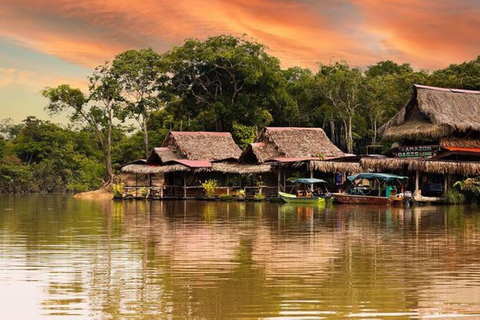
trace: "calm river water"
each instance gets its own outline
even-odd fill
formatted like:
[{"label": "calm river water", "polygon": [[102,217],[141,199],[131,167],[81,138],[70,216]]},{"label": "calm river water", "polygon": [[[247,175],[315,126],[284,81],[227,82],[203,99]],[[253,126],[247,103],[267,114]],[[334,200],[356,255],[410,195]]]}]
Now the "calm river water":
[{"label": "calm river water", "polygon": [[125,319],[183,319],[194,318],[221,319],[242,318],[355,319],[456,318],[463,317],[480,318],[480,209],[458,206],[414,207],[409,209],[368,206],[348,206],[316,207],[261,203],[182,201],[149,202],[145,201],[116,202],[75,200],[67,196],[0,196],[0,319]]}]

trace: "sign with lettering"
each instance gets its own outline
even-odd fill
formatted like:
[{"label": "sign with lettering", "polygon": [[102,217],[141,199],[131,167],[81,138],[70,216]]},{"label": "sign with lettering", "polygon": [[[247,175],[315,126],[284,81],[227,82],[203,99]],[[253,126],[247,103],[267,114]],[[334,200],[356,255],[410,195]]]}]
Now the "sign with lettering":
[{"label": "sign with lettering", "polygon": [[439,149],[438,145],[426,145],[422,146],[403,146],[399,147],[399,151],[396,155],[397,158],[427,158],[436,155]]}]

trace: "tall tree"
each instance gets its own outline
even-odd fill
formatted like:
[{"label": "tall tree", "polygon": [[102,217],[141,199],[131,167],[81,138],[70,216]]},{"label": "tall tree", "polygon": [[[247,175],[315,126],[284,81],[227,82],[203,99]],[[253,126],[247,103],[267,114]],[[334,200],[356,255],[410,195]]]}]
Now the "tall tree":
[{"label": "tall tree", "polygon": [[169,62],[173,91],[180,99],[169,105],[176,117],[189,124],[192,120],[202,125],[204,129],[217,130],[231,130],[234,123],[252,126],[263,126],[269,123],[275,118],[275,114],[282,114],[286,109],[294,107],[293,103],[286,91],[285,78],[281,72],[279,60],[271,56],[265,52],[265,46],[253,41],[248,41],[242,38],[224,35],[209,38],[205,41],[193,40],[187,40],[183,46],[172,49],[166,57]]},{"label": "tall tree", "polygon": [[356,114],[362,105],[361,102],[361,97],[364,91],[364,79],[360,68],[352,68],[345,62],[338,62],[334,64],[320,66],[319,75],[320,86],[324,96],[335,109],[343,123],[345,131],[345,136],[347,152],[353,153],[353,119]]},{"label": "tall tree", "polygon": [[120,95],[121,91],[121,87],[118,82],[118,78],[111,71],[110,64],[106,63],[95,69],[94,73],[89,78],[90,83],[88,96],[77,88],[72,88],[68,85],[64,84],[54,88],[47,87],[42,92],[43,96],[49,99],[49,104],[45,109],[51,114],[57,114],[65,111],[69,112],[69,117],[72,122],[81,122],[87,124],[95,133],[103,150],[107,178],[106,176],[105,186],[110,185],[113,181],[113,172],[111,150],[112,152],[112,135],[115,119],[118,119],[122,99]]},{"label": "tall tree", "polygon": [[143,132],[145,153],[145,157],[148,157],[149,149],[149,141],[148,124],[153,111],[158,110],[164,106],[167,97],[165,89],[165,85],[169,81],[164,64],[161,56],[151,49],[146,49],[142,50],[130,50],[117,55],[112,64],[112,71],[117,77],[122,89],[122,93],[123,101],[127,104],[123,111],[126,111],[126,116],[131,117],[137,121]]}]

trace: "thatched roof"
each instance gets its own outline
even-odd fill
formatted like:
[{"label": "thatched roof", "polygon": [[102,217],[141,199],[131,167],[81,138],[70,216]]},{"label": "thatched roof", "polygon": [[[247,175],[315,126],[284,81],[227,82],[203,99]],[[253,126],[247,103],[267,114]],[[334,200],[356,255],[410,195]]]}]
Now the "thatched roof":
[{"label": "thatched roof", "polygon": [[325,172],[330,173],[337,171],[354,173],[362,171],[359,163],[349,162],[322,161],[309,161],[309,169],[315,171]]},{"label": "thatched roof", "polygon": [[271,165],[267,164],[257,165],[222,162],[217,163],[213,163],[207,167],[191,167],[180,164],[158,165],[134,164],[127,165],[122,168],[122,172],[128,173],[149,174],[155,174],[173,172],[186,172],[186,171],[195,173],[202,172],[216,172],[240,174],[263,173],[272,171]]},{"label": "thatched roof", "polygon": [[480,175],[480,162],[450,161],[442,161],[419,159],[400,159],[389,158],[385,159],[361,159],[361,166],[364,170],[380,172],[400,170],[405,169],[409,171],[419,171],[428,173],[447,174],[476,175]]},{"label": "thatched roof", "polygon": [[464,139],[446,138],[442,138],[439,143],[440,147],[445,148],[453,147],[474,148],[480,148],[480,140],[476,139]]},{"label": "thatched roof", "polygon": [[230,133],[226,132],[177,132],[173,131],[168,134],[163,143],[163,147],[168,147],[176,155],[178,159],[199,160],[208,160],[212,161],[217,160],[234,159],[238,160],[241,154],[241,150],[235,143]]},{"label": "thatched roof", "polygon": [[447,137],[455,133],[464,133],[474,131],[480,131],[480,91],[473,91],[432,87],[418,85],[414,85],[412,97],[406,105],[389,121],[379,129],[379,134],[385,138],[391,140],[400,140],[404,139],[415,140],[435,140],[442,137]]},{"label": "thatched roof", "polygon": [[178,164],[166,165],[156,165],[136,164],[130,164],[121,168],[121,171],[125,173],[149,174],[155,174],[171,172],[178,172],[189,171],[190,169],[186,166]]},{"label": "thatched roof", "polygon": [[291,158],[299,159],[303,158],[307,159],[325,157],[337,157],[345,155],[342,151],[331,142],[325,133],[321,128],[307,128],[285,127],[266,127],[260,133],[255,142],[249,145],[242,154],[241,161],[262,163],[271,160],[281,158]]}]

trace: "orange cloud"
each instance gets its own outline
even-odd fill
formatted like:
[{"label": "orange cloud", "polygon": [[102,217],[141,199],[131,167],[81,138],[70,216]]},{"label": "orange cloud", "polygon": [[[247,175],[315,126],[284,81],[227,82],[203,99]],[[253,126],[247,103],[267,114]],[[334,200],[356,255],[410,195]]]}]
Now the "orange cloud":
[{"label": "orange cloud", "polygon": [[473,58],[480,52],[480,44],[478,32],[480,25],[480,6],[473,0],[421,0],[336,0],[327,2],[304,0],[148,0],[137,1],[127,0],[98,0],[78,1],[56,0],[3,0],[0,4],[0,36],[7,37],[19,44],[83,66],[93,67],[127,49],[151,47],[162,53],[187,38],[205,38],[210,35],[229,33],[236,35],[246,34],[269,46],[270,52],[280,58],[284,66],[297,65],[313,67],[318,62],[326,62],[331,59],[345,59],[356,65],[365,65],[384,59],[412,62],[415,66],[432,68]]},{"label": "orange cloud", "polygon": [[387,57],[400,59],[411,62],[417,66],[429,68],[440,68],[452,63],[457,63],[474,58],[480,53],[480,5],[476,2],[471,0],[455,1],[421,0],[392,0],[388,1],[368,0],[353,0],[365,18],[364,32],[377,34],[381,41],[381,47],[379,51]]},{"label": "orange cloud", "polygon": [[46,1],[19,0],[21,1],[5,0],[0,6],[0,10],[5,18],[0,21],[0,34],[8,37],[36,50],[57,56],[68,61],[89,66],[97,65],[125,49],[151,46],[160,51],[168,50],[172,45],[181,44],[185,38],[204,38],[209,35],[228,33],[240,35],[245,33],[270,47],[271,52],[276,55],[287,65],[298,64],[312,66],[317,62],[327,60],[332,57],[353,60],[357,58],[371,60],[371,52],[363,47],[360,40],[328,25],[328,16],[313,11],[303,2],[267,0],[218,0],[200,1],[196,0],[160,1],[147,0],[134,2],[125,0],[113,1],[96,0],[71,2],[58,0]]}]

